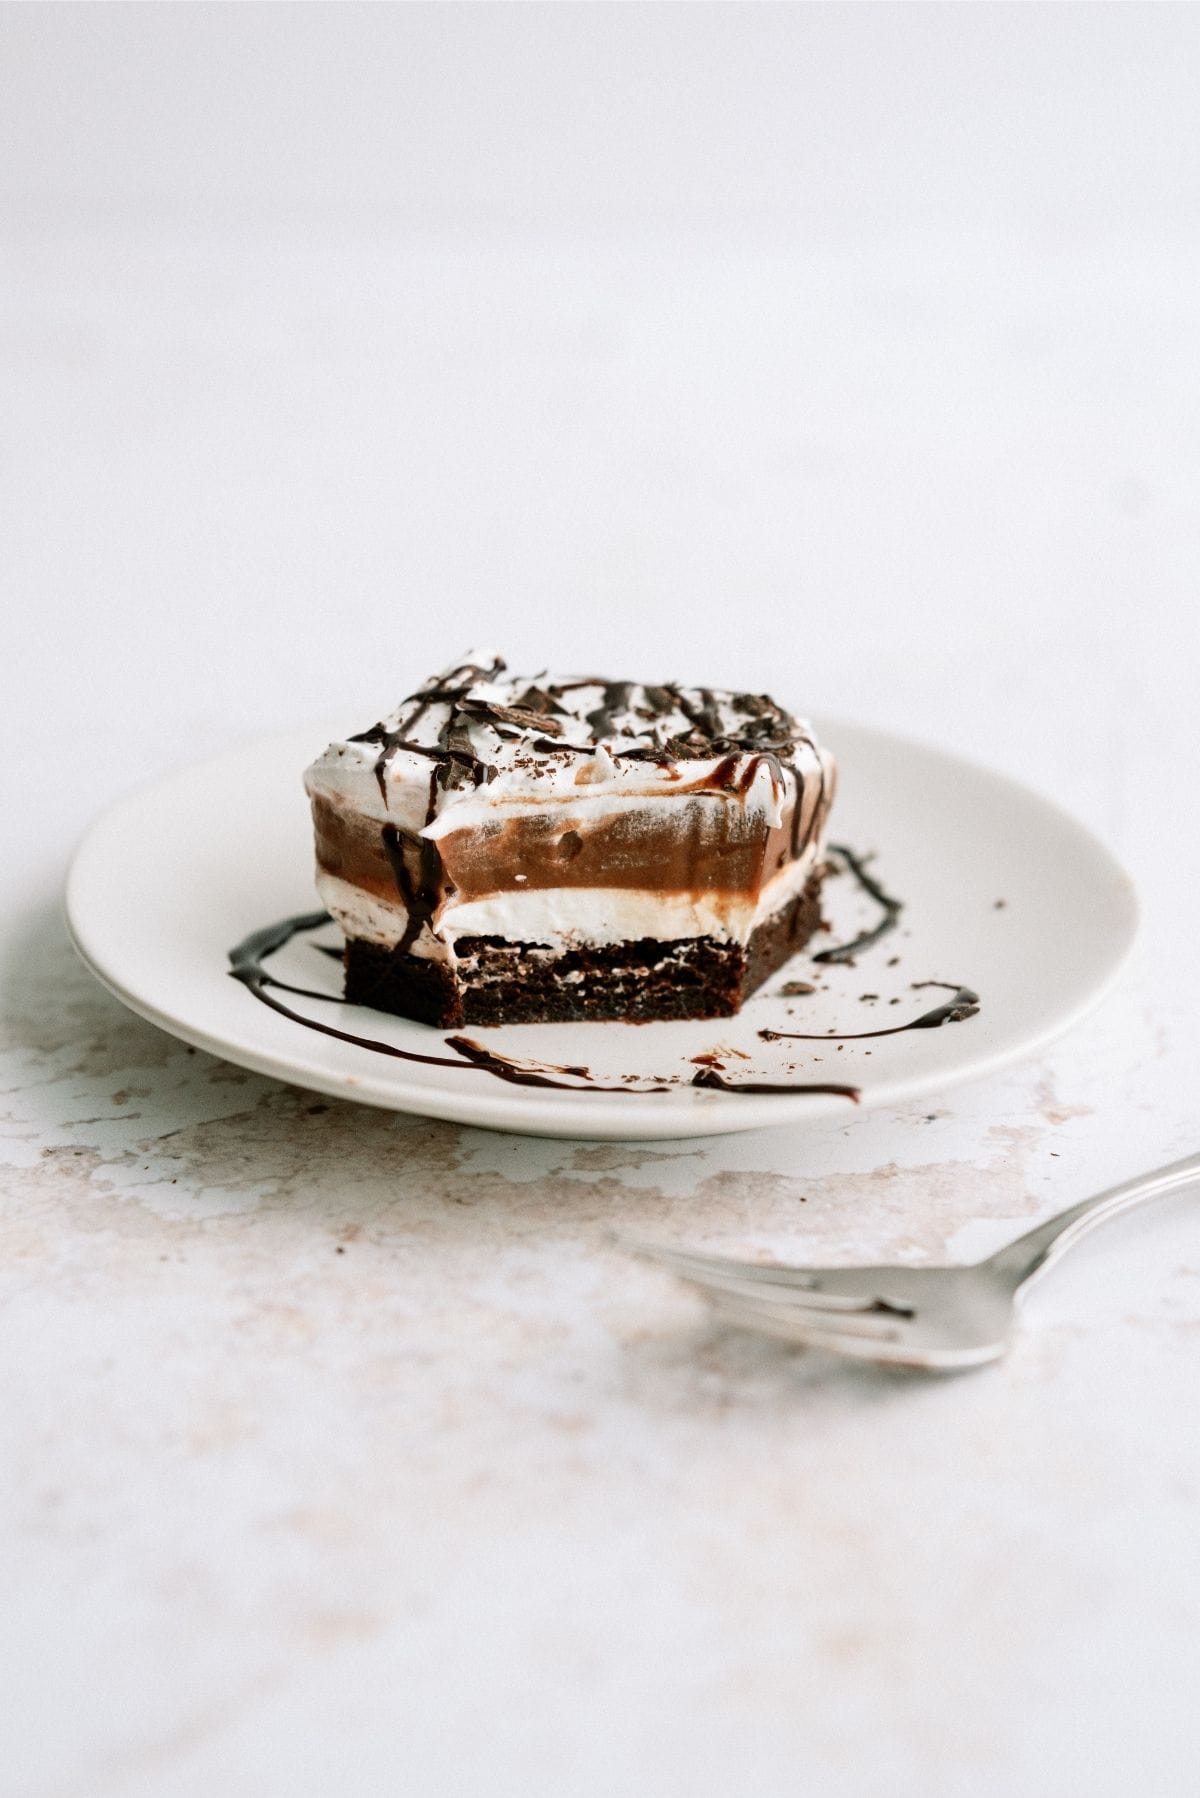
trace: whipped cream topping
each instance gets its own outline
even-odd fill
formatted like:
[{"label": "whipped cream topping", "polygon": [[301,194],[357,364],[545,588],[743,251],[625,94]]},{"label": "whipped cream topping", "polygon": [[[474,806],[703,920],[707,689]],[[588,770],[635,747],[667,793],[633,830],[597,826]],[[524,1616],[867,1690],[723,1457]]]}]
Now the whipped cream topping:
[{"label": "whipped cream topping", "polygon": [[[565,796],[594,802],[709,785],[719,770],[726,787],[745,777],[776,823],[786,791],[783,769],[819,775],[822,766],[833,767],[814,741],[811,729],[765,696],[590,678],[511,677],[499,656],[477,653],[427,684],[369,729],[330,746],[306,773],[308,790],[348,804],[386,824],[433,835],[469,822],[463,810],[502,803],[535,805]],[[440,769],[436,793],[431,795],[431,774]]]}]

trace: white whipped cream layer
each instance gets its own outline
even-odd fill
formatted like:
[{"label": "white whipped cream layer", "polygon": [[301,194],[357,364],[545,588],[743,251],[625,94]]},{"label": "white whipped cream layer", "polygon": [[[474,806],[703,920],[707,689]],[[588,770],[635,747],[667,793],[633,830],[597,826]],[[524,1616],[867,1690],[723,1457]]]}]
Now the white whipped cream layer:
[{"label": "white whipped cream layer", "polygon": [[[459,938],[491,935],[515,942],[543,945],[557,952],[645,939],[672,941],[702,936],[745,945],[755,928],[774,915],[805,887],[824,849],[814,841],[796,861],[788,863],[763,889],[757,904],[732,894],[690,894],[638,889],[578,888],[502,892],[468,903],[447,902],[433,921],[434,929],[424,928],[409,950],[412,954],[454,965]],[[323,903],[348,936],[391,948],[402,939],[407,918],[403,903],[385,901],[319,869],[316,883]]]},{"label": "white whipped cream layer", "polygon": [[[456,681],[465,703],[510,709],[533,689],[553,686],[557,735],[549,736],[539,726],[458,716],[457,751],[491,772],[478,786],[469,774],[435,793],[436,816],[430,821],[431,778],[437,763],[418,749],[390,748],[380,772],[381,741],[333,741],[305,773],[306,789],[379,824],[434,836],[465,826],[501,806],[535,808],[548,802],[586,801],[590,817],[626,801],[654,795],[677,797],[682,788],[704,785],[730,759],[726,752],[677,760],[633,759],[641,752],[651,756],[692,727],[691,714],[703,712],[732,737],[755,723],[754,696],[624,683],[628,700],[613,709],[604,730],[594,722],[606,699],[606,682],[566,677],[507,678],[470,672],[495,668],[498,658],[478,653],[460,668],[437,678],[445,685]],[[421,706],[419,694],[401,703],[375,729],[431,750],[438,749],[452,708],[445,700]],[[789,783],[832,778],[833,760],[817,745],[809,724],[782,713]],[[777,823],[787,794],[766,760],[760,760],[743,803],[763,808],[770,822]],[[762,752],[747,749],[745,761]]]}]

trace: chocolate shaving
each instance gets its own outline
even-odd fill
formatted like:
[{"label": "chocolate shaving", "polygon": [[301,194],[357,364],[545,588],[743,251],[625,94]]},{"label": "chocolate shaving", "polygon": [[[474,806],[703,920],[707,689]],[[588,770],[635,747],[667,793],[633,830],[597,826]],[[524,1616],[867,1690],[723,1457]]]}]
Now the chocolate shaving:
[{"label": "chocolate shaving", "polygon": [[498,725],[507,725],[520,730],[537,730],[552,737],[561,736],[564,727],[559,719],[544,712],[536,712],[518,704],[507,706],[498,703],[465,697],[458,702],[458,712]]}]

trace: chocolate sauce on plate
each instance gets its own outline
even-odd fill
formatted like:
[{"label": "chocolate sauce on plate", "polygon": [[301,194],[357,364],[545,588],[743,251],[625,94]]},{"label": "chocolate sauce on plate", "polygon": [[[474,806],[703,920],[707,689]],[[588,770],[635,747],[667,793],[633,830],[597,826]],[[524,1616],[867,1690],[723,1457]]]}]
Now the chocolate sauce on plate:
[{"label": "chocolate sauce on plate", "polygon": [[846,1041],[889,1036],[913,1030],[937,1028],[946,1023],[958,1022],[977,1014],[980,1010],[979,995],[970,988],[933,980],[912,983],[914,988],[943,987],[951,991],[953,998],[903,1024],[866,1032],[797,1033],[765,1028],[758,1031],[761,1040]]},{"label": "chocolate sauce on plate", "polygon": [[800,1091],[846,1097],[856,1104],[860,1098],[860,1089],[852,1086],[830,1083],[815,1083],[801,1086],[759,1081],[730,1082],[714,1067],[699,1068],[690,1083],[693,1087],[712,1088],[729,1093],[762,1094],[781,1094]]},{"label": "chocolate sauce on plate", "polygon": [[[454,1047],[473,1065],[513,1084],[557,1088],[563,1090],[611,1093],[657,1093],[671,1090],[671,1083],[661,1082],[642,1087],[618,1086],[602,1086],[593,1082],[587,1067],[557,1066],[553,1064],[538,1064],[532,1068],[526,1063],[509,1058],[466,1037],[457,1036],[446,1039],[449,1046]],[[552,1076],[557,1073],[574,1075],[588,1081],[586,1086],[568,1085]]]},{"label": "chocolate sauce on plate", "polygon": [[903,902],[888,894],[871,874],[860,857],[846,846],[829,844],[830,852],[840,858],[863,890],[883,909],[883,916],[878,924],[847,943],[818,952],[811,958],[818,963],[843,963],[852,961],[856,955],[875,944],[895,928],[903,908]]},{"label": "chocolate sauce on plate", "polygon": [[244,985],[260,1002],[289,1019],[325,1035],[402,1060],[465,1070],[468,1064],[461,1060],[421,1054],[370,1038],[365,1038],[302,1015],[271,995],[270,988],[283,986],[264,967],[267,957],[279,951],[298,934],[318,928],[330,921],[328,912],[320,912],[292,917],[254,931],[229,952],[230,976]]},{"label": "chocolate sauce on plate", "polygon": [[[551,1088],[578,1093],[661,1093],[674,1090],[674,1082],[660,1082],[644,1085],[601,1086],[592,1080],[588,1069],[516,1061],[462,1036],[445,1038],[446,1046],[456,1050],[456,1058],[424,1054],[351,1032],[303,1015],[272,995],[280,990],[343,1003],[338,995],[316,993],[280,981],[266,968],[266,960],[302,933],[320,928],[331,921],[328,912],[296,915],[252,932],[229,952],[229,973],[263,1004],[292,1021],[326,1036],[397,1059],[463,1071],[484,1071],[510,1084]],[[859,1093],[855,1087],[825,1084],[741,1082],[735,1084],[724,1080],[714,1069],[702,1068],[690,1084],[713,1087],[729,1093],[832,1094],[858,1101]],[[327,945],[314,945],[326,953],[334,953]],[[577,1077],[565,1080],[556,1077],[561,1073]]]}]

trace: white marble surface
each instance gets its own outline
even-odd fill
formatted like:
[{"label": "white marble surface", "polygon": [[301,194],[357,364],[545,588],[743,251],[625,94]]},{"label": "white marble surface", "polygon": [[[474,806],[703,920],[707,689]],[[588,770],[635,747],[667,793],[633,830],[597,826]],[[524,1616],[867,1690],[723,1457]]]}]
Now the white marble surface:
[{"label": "white marble surface", "polygon": [[[1198,34],[1185,9],[1027,9],[964,27],[898,8],[925,46],[899,119],[876,109],[905,33],[872,12],[882,50],[818,8],[729,69],[698,8],[654,29],[627,66],[596,20],[542,31],[541,139],[508,94],[504,45],[476,48],[464,99],[435,26],[383,8],[382,64],[418,94],[422,64],[471,156],[435,139],[429,204],[389,188],[376,148],[411,157],[360,12],[342,35],[291,21],[288,99],[264,98],[272,61],[223,55],[230,12],[9,9],[7,212],[0,447],[9,623],[0,1415],[4,1789],[22,1798],[301,1798],[322,1793],[771,1794],[1097,1798],[1198,1789],[1200,1197],[1149,1208],[1093,1237],[1033,1296],[1011,1358],[975,1376],[938,1382],[872,1373],[715,1327],[687,1292],[607,1246],[613,1224],[803,1257],[972,1255],[1110,1180],[1199,1147],[1195,827],[1200,243],[1188,79]],[[107,798],[231,737],[345,702],[368,712],[474,637],[499,641],[513,660],[767,684],[801,705],[920,732],[1033,780],[1105,835],[1140,883],[1146,922],[1136,961],[1100,1014],[1050,1054],[998,1080],[839,1126],[631,1149],[501,1137],[324,1102],[195,1054],[122,1011],[71,958],[56,898],[72,839]],[[844,67],[872,74],[806,139],[790,100],[823,97]],[[156,106],[125,111],[136,31],[148,32]],[[587,111],[588,44],[600,44],[608,110]],[[655,107],[681,57],[689,78],[663,119]],[[593,156],[616,142],[608,188]]]}]

